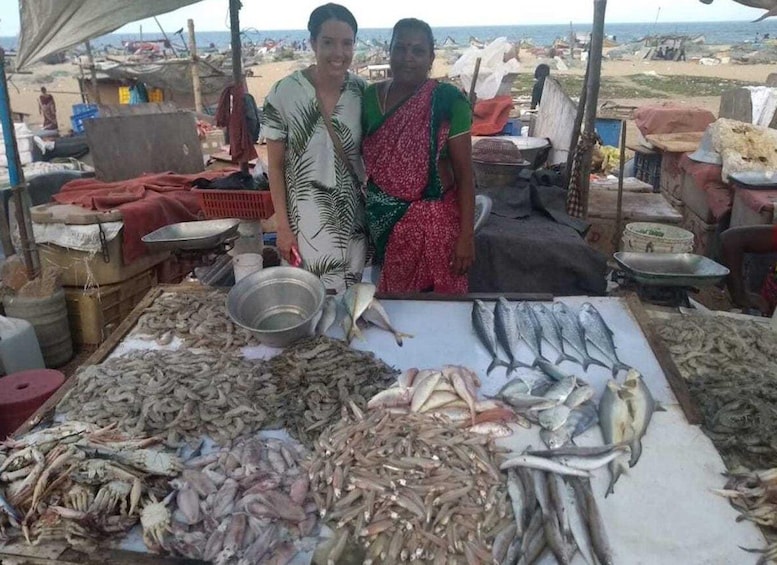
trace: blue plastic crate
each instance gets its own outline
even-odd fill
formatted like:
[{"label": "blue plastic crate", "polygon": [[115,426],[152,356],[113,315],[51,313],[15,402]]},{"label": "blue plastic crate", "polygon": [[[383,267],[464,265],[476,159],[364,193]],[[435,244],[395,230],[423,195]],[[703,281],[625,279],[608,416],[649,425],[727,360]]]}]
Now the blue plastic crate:
[{"label": "blue plastic crate", "polygon": [[74,132],[78,133],[82,133],[84,130],[84,120],[85,120],[97,117],[99,112],[96,105],[91,105],[95,108],[87,110],[83,112],[74,114],[71,118],[71,126]]},{"label": "blue plastic crate", "polygon": [[605,146],[620,147],[621,130],[622,124],[621,120],[616,119],[598,118],[595,123],[595,129],[602,141]]},{"label": "blue plastic crate", "polygon": [[74,104],[72,107],[72,115],[74,116],[85,113],[98,110],[97,104]]}]

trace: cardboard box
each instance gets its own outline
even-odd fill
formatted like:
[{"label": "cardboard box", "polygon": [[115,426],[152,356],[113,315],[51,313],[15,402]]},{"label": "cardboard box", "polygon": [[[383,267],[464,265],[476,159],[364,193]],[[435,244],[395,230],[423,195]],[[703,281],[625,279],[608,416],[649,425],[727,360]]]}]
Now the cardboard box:
[{"label": "cardboard box", "polygon": [[84,345],[99,345],[108,337],[142,299],[148,290],[157,284],[155,269],[151,268],[126,281],[112,285],[104,285],[96,288],[64,287],[69,320],[74,343]]}]

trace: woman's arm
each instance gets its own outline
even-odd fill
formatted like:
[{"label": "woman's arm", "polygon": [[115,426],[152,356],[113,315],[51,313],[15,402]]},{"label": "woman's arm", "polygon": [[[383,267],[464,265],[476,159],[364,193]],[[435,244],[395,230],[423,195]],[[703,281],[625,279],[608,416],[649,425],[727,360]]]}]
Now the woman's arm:
[{"label": "woman's arm", "polygon": [[448,152],[458,193],[458,202],[460,217],[460,231],[451,261],[451,271],[460,274],[466,274],[473,263],[475,257],[474,234],[474,195],[475,195],[471,153],[471,137],[469,133],[465,133],[448,140]]},{"label": "woman's arm", "polygon": [[297,244],[296,238],[289,225],[287,203],[287,188],[285,182],[284,166],[285,162],[285,141],[267,140],[268,160],[268,177],[275,215],[277,230],[277,247],[284,260],[291,263],[291,248]]}]

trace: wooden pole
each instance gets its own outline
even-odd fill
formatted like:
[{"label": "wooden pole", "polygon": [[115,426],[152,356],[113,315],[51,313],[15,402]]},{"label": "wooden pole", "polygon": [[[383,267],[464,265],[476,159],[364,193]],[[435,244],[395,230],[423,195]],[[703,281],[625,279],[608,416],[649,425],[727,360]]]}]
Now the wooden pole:
[{"label": "wooden pole", "polygon": [[581,94],[578,103],[571,141],[568,154],[568,158],[565,172],[564,185],[568,187],[571,180],[571,176],[575,158],[576,151],[579,141],[582,125],[586,105],[587,95],[587,86],[590,70],[590,58],[586,67]]},{"label": "wooden pole", "polygon": [[170,41],[165,31],[158,20],[156,16],[154,16],[154,19],[158,26],[165,40],[170,47],[174,54],[177,59],[178,55],[178,54],[174,46]]},{"label": "wooden pole", "polygon": [[470,104],[474,107],[477,99],[476,90],[477,79],[479,74],[480,67],[482,60],[479,56],[476,60],[475,67],[471,83],[469,94],[469,98]]},{"label": "wooden pole", "polygon": [[85,44],[88,60],[91,77],[91,80],[94,98],[93,99],[94,103],[100,104],[101,103],[96,74],[96,69],[94,59],[90,42],[86,40]]},{"label": "wooden pole", "polygon": [[[235,86],[242,85],[243,81],[242,70],[242,63],[240,34],[239,11],[241,7],[241,0],[230,0],[229,4],[230,10],[230,23],[231,41],[232,61],[233,81]],[[242,173],[249,174],[249,166],[248,162],[240,162],[240,168]]]},{"label": "wooden pole", "polygon": [[[587,102],[585,118],[585,129],[586,135],[594,135],[601,77],[602,57],[607,0],[594,0],[594,17],[593,30],[589,46],[590,73],[588,79]],[[584,155],[581,170],[581,195],[583,207],[583,219],[587,219],[589,203],[590,173],[592,164],[593,146],[590,146]]]},{"label": "wooden pole", "polygon": [[616,251],[619,250],[619,240],[621,240],[623,208],[623,194],[626,154],[626,150],[627,122],[622,119],[621,124],[620,151],[619,170],[617,205],[615,229],[613,236],[613,247]]},{"label": "wooden pole", "polygon": [[573,24],[574,23],[570,22],[570,34],[569,38],[570,46],[570,60],[574,60],[574,50],[576,42],[576,36],[574,30]]},{"label": "wooden pole", "polygon": [[187,19],[188,33],[188,44],[192,62],[191,67],[192,80],[194,96],[194,103],[196,112],[201,113],[203,112],[200,80],[199,73],[198,57],[197,53],[194,27],[194,23],[192,19]]}]

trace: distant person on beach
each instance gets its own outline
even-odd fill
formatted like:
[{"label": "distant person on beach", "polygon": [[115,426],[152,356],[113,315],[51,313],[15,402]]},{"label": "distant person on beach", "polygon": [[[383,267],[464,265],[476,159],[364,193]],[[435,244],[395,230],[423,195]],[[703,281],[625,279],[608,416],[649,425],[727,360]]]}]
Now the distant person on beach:
[{"label": "distant person on beach", "polygon": [[550,74],[550,66],[544,63],[537,66],[534,73],[535,83],[532,90],[532,94],[531,109],[533,110],[537,108],[541,101],[545,80]]},{"label": "distant person on beach", "polygon": [[53,131],[58,130],[58,125],[56,105],[54,98],[51,94],[48,93],[46,87],[41,87],[38,104],[39,112],[43,117],[43,130]]},{"label": "distant person on beach", "polygon": [[369,86],[365,92],[363,107],[364,141],[362,147],[367,174],[367,219],[377,261],[383,263],[378,286],[382,292],[420,292],[431,291],[447,294],[465,294],[468,289],[468,271],[474,261],[474,185],[471,152],[472,109],[466,97],[456,86],[428,78],[435,57],[433,31],[426,22],[412,18],[400,20],[395,24],[389,49],[392,78]]},{"label": "distant person on beach", "polygon": [[312,10],[309,21],[310,43],[315,55],[315,63],[303,71],[297,71],[277,82],[266,97],[264,107],[264,133],[267,140],[269,182],[277,220],[277,246],[284,260],[295,265],[301,258],[301,266],[320,277],[326,288],[341,292],[349,285],[361,280],[366,258],[367,244],[363,199],[360,191],[363,168],[360,151],[362,133],[361,120],[362,96],[367,83],[348,71],[353,59],[357,23],[352,13],[341,5],[329,3]]}]

